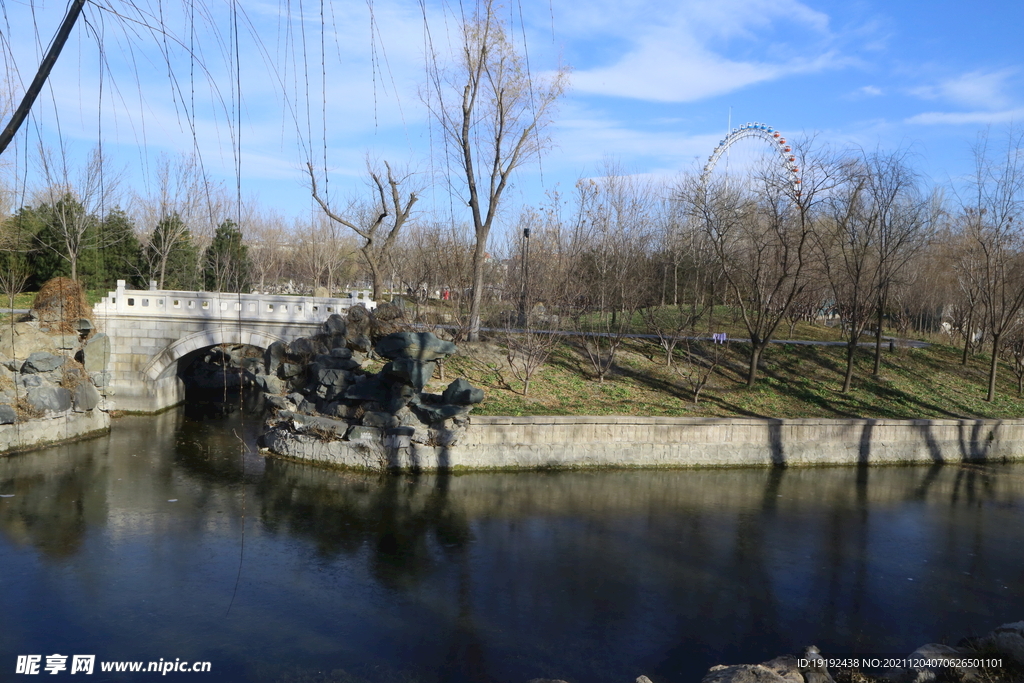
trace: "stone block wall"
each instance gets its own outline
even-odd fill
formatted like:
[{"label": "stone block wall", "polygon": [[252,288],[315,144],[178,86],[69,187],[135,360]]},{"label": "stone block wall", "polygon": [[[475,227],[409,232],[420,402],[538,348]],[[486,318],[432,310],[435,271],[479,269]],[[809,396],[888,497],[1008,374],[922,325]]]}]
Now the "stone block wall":
[{"label": "stone block wall", "polygon": [[972,420],[792,419],[553,416],[549,417],[508,417],[474,416],[466,433],[455,446],[444,448],[395,441],[375,450],[357,442],[338,442],[328,447],[312,443],[275,444],[277,451],[286,456],[335,466],[435,470],[460,469],[524,469],[614,467],[749,467],[880,464],[920,464],[1024,460],[1024,420]]}]

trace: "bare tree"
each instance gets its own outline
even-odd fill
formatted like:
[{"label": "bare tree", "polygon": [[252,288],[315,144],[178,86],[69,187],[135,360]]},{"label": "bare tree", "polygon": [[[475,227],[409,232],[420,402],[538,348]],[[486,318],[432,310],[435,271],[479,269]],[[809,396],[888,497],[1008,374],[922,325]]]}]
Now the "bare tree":
[{"label": "bare tree", "polygon": [[197,157],[183,155],[175,158],[163,158],[157,169],[154,190],[148,197],[140,197],[136,203],[139,208],[137,224],[144,227],[143,242],[151,276],[155,276],[159,288],[163,289],[168,276],[168,264],[179,256],[182,248],[187,246],[191,256],[196,262],[189,267],[196,273],[201,272],[201,259],[203,250],[209,243],[217,226],[227,216],[234,215],[233,207],[222,186],[210,180]]},{"label": "bare tree", "polygon": [[545,132],[557,101],[565,88],[567,71],[561,68],[548,82],[530,73],[526,59],[516,48],[506,25],[499,17],[499,7],[494,0],[484,0],[462,24],[455,61],[449,67],[439,67],[437,55],[431,55],[428,92],[424,93],[424,99],[448,146],[451,165],[458,170],[460,181],[465,183],[465,199],[470,209],[475,237],[469,339],[478,341],[488,238],[513,172],[541,152],[547,142]]},{"label": "bare tree", "polygon": [[249,259],[252,269],[252,283],[256,291],[265,292],[269,284],[277,285],[286,272],[288,251],[291,247],[293,238],[286,226],[283,218],[271,212],[251,215],[247,221],[246,240],[249,250]]},{"label": "bare tree", "polygon": [[297,244],[293,254],[295,272],[299,280],[305,283],[310,290],[314,290],[318,287],[324,287],[330,296],[341,281],[348,281],[356,271],[352,258],[358,247],[355,243],[355,239],[340,231],[338,223],[321,214],[317,214],[309,222],[295,229]]},{"label": "bare tree", "polygon": [[926,229],[932,222],[928,220],[928,203],[919,196],[917,177],[907,162],[907,154],[904,150],[888,154],[874,153],[865,159],[868,187],[875,216],[877,240],[875,306],[876,310],[875,350],[872,374],[878,375],[880,371],[883,323],[893,289],[906,280],[906,266],[925,243]]},{"label": "bare tree", "polygon": [[[651,282],[649,286],[660,290],[660,306],[655,306],[653,299],[641,312],[648,331],[657,336],[659,344],[665,352],[666,365],[671,368],[675,349],[684,336],[695,336],[699,321],[707,315],[713,303],[713,291],[721,276],[721,270],[717,263],[713,247],[704,231],[688,212],[681,201],[676,199],[662,204],[661,253],[664,257],[651,263],[655,268],[647,275],[654,280],[661,278],[661,283]],[[671,287],[671,302],[667,303],[665,292],[667,284]]]},{"label": "bare tree", "polygon": [[656,198],[650,183],[635,176],[625,175],[611,165],[601,179],[580,180],[577,192],[580,231],[576,237],[581,242],[576,283],[580,287],[571,319],[575,336],[589,361],[600,383],[614,366],[617,354],[632,328],[635,315],[651,296],[646,275],[649,266],[648,247],[654,230]]},{"label": "bare tree", "polygon": [[1018,396],[1024,396],[1024,325],[1018,325],[1014,330],[1009,340],[1004,346],[1003,354],[1005,358],[1010,365],[1012,371],[1017,381]]},{"label": "bare tree", "polygon": [[683,340],[684,352],[681,362],[673,366],[673,370],[682,378],[689,388],[693,396],[693,401],[695,405],[699,404],[701,394],[706,387],[715,371],[722,362],[724,354],[724,345],[717,343],[709,344],[705,341],[690,339]]},{"label": "bare tree", "polygon": [[1009,130],[1005,146],[995,159],[990,151],[987,135],[982,135],[974,149],[975,173],[968,189],[961,197],[961,228],[976,266],[967,275],[975,279],[982,308],[982,322],[991,347],[991,353],[986,401],[995,399],[998,361],[1004,338],[1019,322],[1024,302],[1024,220],[1024,142],[1024,133]]},{"label": "bare tree", "polygon": [[808,284],[808,266],[817,214],[816,205],[836,182],[838,163],[822,150],[815,150],[806,144],[799,148],[802,183],[796,184],[773,167],[766,167],[752,180],[753,194],[746,194],[734,185],[694,181],[684,188],[684,199],[688,201],[695,220],[699,221],[713,246],[727,286],[732,294],[750,339],[751,348],[746,385],[754,387],[760,357],[793,304]]},{"label": "bare tree", "polygon": [[875,305],[879,271],[877,265],[877,221],[871,202],[867,169],[861,164],[850,164],[847,182],[832,192],[828,202],[828,219],[817,234],[815,243],[822,268],[829,283],[840,319],[846,344],[846,369],[841,392],[845,392],[851,389],[857,346]]},{"label": "bare tree", "polygon": [[400,186],[409,180],[409,174],[397,178],[390,165],[385,161],[386,176],[368,165],[374,201],[350,204],[346,212],[347,217],[333,211],[327,199],[319,194],[315,171],[312,163],[307,163],[313,197],[330,219],[350,229],[363,240],[360,251],[370,271],[374,300],[380,301],[383,294],[383,270],[386,266],[396,239],[409,217],[413,206],[419,197],[415,192],[410,192],[405,200]]}]

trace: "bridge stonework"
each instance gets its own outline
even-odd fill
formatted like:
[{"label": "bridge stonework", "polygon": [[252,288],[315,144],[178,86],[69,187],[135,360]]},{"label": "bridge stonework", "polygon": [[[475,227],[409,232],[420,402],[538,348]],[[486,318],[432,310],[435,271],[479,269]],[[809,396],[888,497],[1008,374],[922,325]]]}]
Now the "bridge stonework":
[{"label": "bridge stonework", "polygon": [[118,410],[137,412],[155,412],[182,402],[185,397],[184,384],[178,376],[179,361],[204,349],[221,344],[245,344],[264,349],[276,340],[286,342],[316,333],[332,313],[343,313],[354,304],[375,308],[368,292],[359,292],[344,298],[334,298],[160,290],[128,290],[120,279],[116,288],[93,307],[93,323],[110,338],[110,356],[107,367],[107,394]]}]

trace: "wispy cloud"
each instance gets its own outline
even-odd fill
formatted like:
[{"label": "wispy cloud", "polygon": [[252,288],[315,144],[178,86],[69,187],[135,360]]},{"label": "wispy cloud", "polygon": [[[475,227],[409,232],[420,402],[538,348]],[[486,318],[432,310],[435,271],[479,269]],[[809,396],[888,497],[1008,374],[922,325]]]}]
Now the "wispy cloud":
[{"label": "wispy cloud", "polygon": [[876,86],[871,85],[867,85],[860,88],[855,92],[861,96],[868,97],[874,97],[881,96],[883,93],[882,89]]},{"label": "wispy cloud", "polygon": [[906,124],[927,125],[983,125],[1005,123],[1016,121],[1024,121],[1024,108],[1018,108],[1000,111],[948,112],[927,112],[910,117],[905,120]]},{"label": "wispy cloud", "polygon": [[[590,29],[606,33],[609,37],[625,43],[625,48],[613,63],[580,69],[573,76],[573,86],[578,92],[668,102],[691,102],[726,93],[754,84],[776,80],[786,76],[840,67],[848,63],[831,44],[828,16],[793,0],[771,3],[764,0],[723,0],[716,2],[698,0],[681,4],[675,13],[650,12],[643,2],[631,17],[624,16],[622,7],[596,15],[606,17],[607,24],[596,27],[590,18]],[[798,26],[803,39],[798,43],[792,40],[793,25]],[[750,43],[742,49],[731,49],[730,43],[739,40]],[[629,26],[628,35],[618,32]],[[657,23],[652,23],[650,17],[658,17]]]},{"label": "wispy cloud", "polygon": [[980,107],[992,110],[1006,109],[1010,102],[1008,92],[1011,78],[1017,74],[1017,69],[1003,69],[995,71],[974,71],[942,81],[936,84],[917,87],[911,90],[910,94],[923,99],[946,101],[952,103],[976,108]]}]

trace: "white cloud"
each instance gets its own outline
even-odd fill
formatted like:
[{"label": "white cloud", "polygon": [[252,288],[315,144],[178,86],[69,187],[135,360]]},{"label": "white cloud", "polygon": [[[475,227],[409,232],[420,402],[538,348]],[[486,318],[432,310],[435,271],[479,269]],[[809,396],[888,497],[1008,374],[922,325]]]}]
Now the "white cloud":
[{"label": "white cloud", "polygon": [[920,98],[930,100],[941,100],[972,107],[981,107],[986,109],[997,110],[1006,108],[1010,102],[1007,92],[1010,78],[1016,74],[1016,69],[1005,69],[996,71],[975,71],[951,78],[934,85],[923,86],[912,89],[909,93]]},{"label": "white cloud", "polygon": [[875,97],[880,96],[884,93],[880,88],[872,85],[868,85],[860,88],[856,91],[859,94],[866,97]]},{"label": "white cloud", "polygon": [[905,120],[906,124],[929,125],[982,125],[1004,123],[1024,120],[1024,108],[1019,108],[1010,110],[996,111],[950,112],[927,112],[913,116]]},{"label": "white cloud", "polygon": [[[644,3],[630,11],[625,10],[622,3],[606,12],[595,11],[587,22],[588,31],[606,34],[611,42],[626,43],[623,53],[614,63],[580,69],[573,75],[573,87],[578,92],[668,102],[690,102],[726,93],[753,84],[775,80],[789,75],[815,72],[840,66],[846,63],[829,45],[831,41],[827,16],[793,0],[770,2],[766,0],[692,0],[673,9]],[[798,44],[791,36],[798,32],[802,37]],[[604,23],[598,26],[595,17],[604,17]],[[742,41],[742,45],[725,45],[730,41]]]}]

